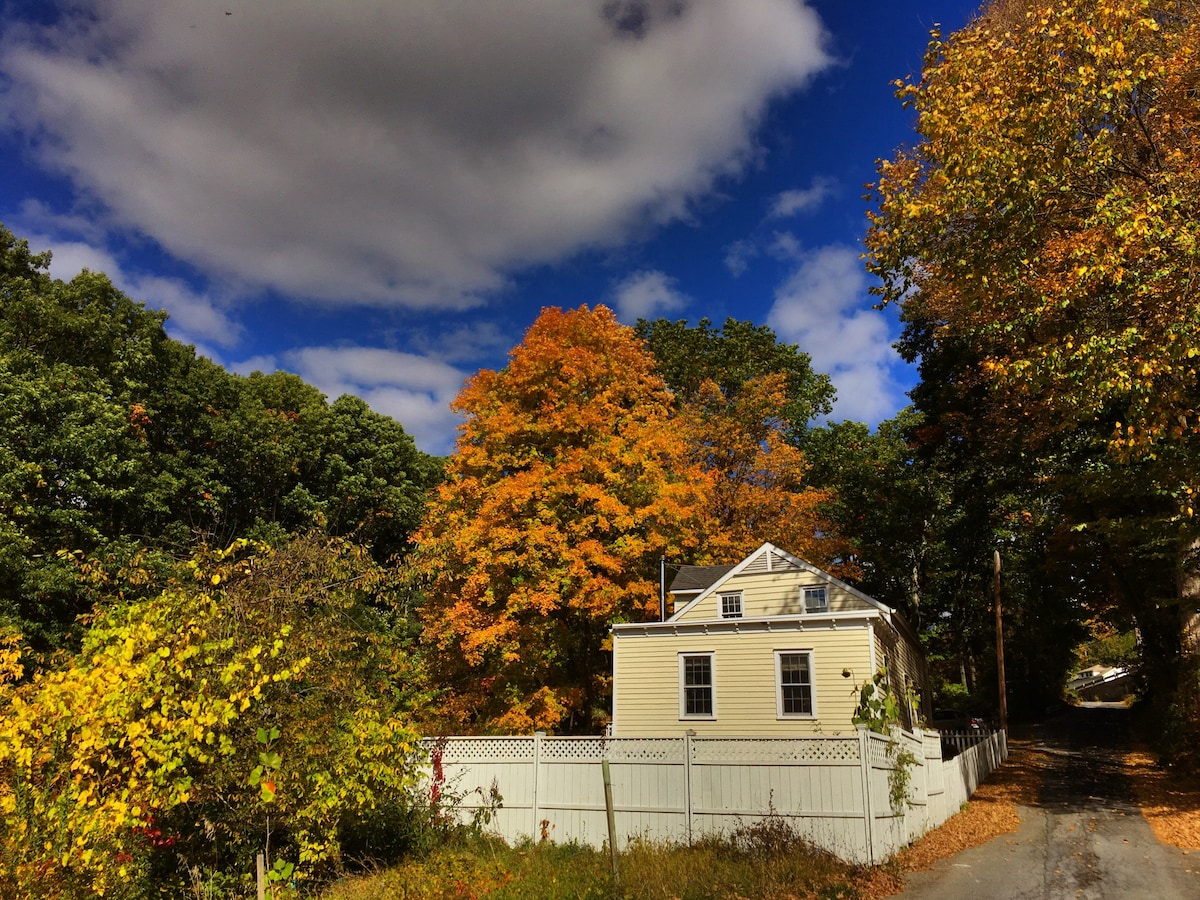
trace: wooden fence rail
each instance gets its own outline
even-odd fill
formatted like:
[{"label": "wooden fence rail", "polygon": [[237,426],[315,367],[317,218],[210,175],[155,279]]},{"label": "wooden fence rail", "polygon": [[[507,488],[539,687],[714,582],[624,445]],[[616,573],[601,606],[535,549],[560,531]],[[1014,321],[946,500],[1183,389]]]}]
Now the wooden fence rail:
[{"label": "wooden fence rail", "polygon": [[[658,738],[549,737],[542,734],[512,737],[452,737],[427,740],[431,777],[441,793],[457,798],[459,814],[466,817],[501,800],[488,827],[510,842],[547,839],[602,847],[608,834],[601,761],[609,762],[618,841],[623,846],[634,838],[688,843],[703,835],[719,835],[770,817],[783,818],[808,841],[855,863],[879,863],[956,812],[988,774],[1008,755],[1004,732],[988,734],[944,760],[941,737],[935,732],[898,732],[896,740],[861,730],[849,736],[789,738],[670,737]],[[908,766],[908,801],[893,810],[891,795],[898,748],[907,749],[915,762]]]}]

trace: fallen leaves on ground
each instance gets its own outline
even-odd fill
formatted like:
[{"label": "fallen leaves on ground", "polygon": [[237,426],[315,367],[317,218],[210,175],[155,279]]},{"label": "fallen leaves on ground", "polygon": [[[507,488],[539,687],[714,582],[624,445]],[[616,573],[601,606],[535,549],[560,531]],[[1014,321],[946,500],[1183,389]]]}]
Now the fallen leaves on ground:
[{"label": "fallen leaves on ground", "polygon": [[984,843],[996,836],[1016,831],[1020,821],[1016,808],[1018,804],[1028,805],[1036,802],[1040,781],[1040,759],[1027,742],[1010,741],[1010,754],[1006,762],[995,770],[957,814],[898,854],[895,861],[903,872],[923,870],[939,860]]},{"label": "fallen leaves on ground", "polygon": [[904,888],[903,873],[927,869],[939,860],[984,843],[999,835],[1016,831],[1020,821],[1016,806],[1036,803],[1040,784],[1042,763],[1029,742],[1009,739],[1009,758],[993,772],[958,813],[899,853],[888,868],[862,886],[864,899],[875,900],[900,892]]},{"label": "fallen leaves on ground", "polygon": [[1200,849],[1200,783],[1195,778],[1187,779],[1162,766],[1155,755],[1144,749],[1137,749],[1126,754],[1124,760],[1125,768],[1131,779],[1143,816],[1149,822],[1159,842],[1184,849]]}]

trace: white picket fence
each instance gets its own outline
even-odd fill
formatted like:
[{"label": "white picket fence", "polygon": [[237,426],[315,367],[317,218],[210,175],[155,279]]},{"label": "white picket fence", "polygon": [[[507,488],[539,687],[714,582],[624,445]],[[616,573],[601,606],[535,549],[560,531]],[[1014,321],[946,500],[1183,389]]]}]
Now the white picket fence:
[{"label": "white picket fence", "polygon": [[459,814],[466,817],[488,804],[494,786],[502,801],[488,827],[509,842],[546,839],[601,847],[608,839],[601,760],[609,760],[619,850],[632,839],[689,843],[704,835],[722,834],[772,816],[787,820],[799,835],[853,863],[878,863],[953,815],[1008,753],[1003,731],[989,735],[945,761],[937,732],[898,733],[898,739],[918,761],[910,770],[909,802],[899,814],[891,808],[889,775],[894,765],[886,737],[863,730],[845,737],[769,738],[694,737],[646,738],[552,737],[541,735],[510,737],[451,737],[427,741],[431,774],[441,771],[440,793],[458,799]]}]

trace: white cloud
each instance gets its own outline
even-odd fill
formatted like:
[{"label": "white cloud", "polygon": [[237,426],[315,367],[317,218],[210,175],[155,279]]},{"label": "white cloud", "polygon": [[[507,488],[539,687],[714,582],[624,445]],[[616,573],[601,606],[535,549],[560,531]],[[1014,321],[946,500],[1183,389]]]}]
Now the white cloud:
[{"label": "white cloud", "polygon": [[779,194],[773,202],[769,214],[770,218],[784,218],[816,210],[824,201],[835,193],[836,181],[829,177],[817,176],[808,188],[791,190]]},{"label": "white cloud", "polygon": [[770,97],[798,88],[831,63],[818,15],[798,0],[521,0],[517,2],[350,0],[334,6],[323,0],[98,0],[81,4],[52,27],[9,26],[0,45],[0,117],[29,137],[43,164],[68,176],[84,196],[106,206],[113,221],[150,236],[175,255],[236,284],[339,303],[364,302],[466,308],[502,285],[514,267],[561,259],[582,248],[617,242],[635,230],[687,216],[690,204],[754,157],[753,131]]},{"label": "white cloud", "polygon": [[687,297],[675,288],[675,279],[658,270],[644,270],[632,274],[617,284],[614,290],[614,301],[621,321],[631,323],[639,318],[651,319],[661,314],[680,310],[687,304]]},{"label": "white cloud", "polygon": [[412,436],[418,448],[428,453],[443,456],[452,453],[456,429],[462,420],[448,407],[448,400],[419,391],[382,387],[356,393],[376,412],[389,416],[402,424],[406,432]]},{"label": "white cloud", "polygon": [[734,242],[727,247],[723,261],[728,271],[735,277],[742,275],[748,268],[751,259],[758,255],[759,249],[757,243],[750,239],[742,239]]},{"label": "white cloud", "polygon": [[772,258],[783,261],[791,261],[795,262],[801,260],[804,252],[799,240],[791,231],[778,231],[773,234],[767,251]]},{"label": "white cloud", "polygon": [[782,340],[796,343],[812,356],[814,369],[829,374],[838,392],[833,416],[876,424],[904,404],[903,391],[896,376],[902,363],[892,346],[894,340],[893,323],[888,314],[871,308],[865,272],[857,250],[851,246],[831,245],[800,254],[798,265],[777,291],[767,322]]},{"label": "white cloud", "polygon": [[271,374],[280,368],[277,358],[272,354],[255,355],[243,360],[226,363],[225,367],[236,374],[247,376],[255,372]]},{"label": "white cloud", "polygon": [[[290,350],[281,354],[279,366],[295,373],[333,399],[345,393],[361,397],[373,410],[399,421],[422,450],[441,455],[450,452],[456,427],[461,419],[448,406],[463,386],[467,373],[437,358],[380,348],[351,347],[307,347]],[[238,371],[275,371],[275,360],[268,356],[237,365]]]},{"label": "white cloud", "polygon": [[241,339],[242,326],[233,319],[207,295],[194,290],[183,280],[126,271],[119,261],[107,251],[82,241],[58,240],[42,235],[28,237],[31,249],[50,249],[52,254],[50,273],[55,278],[68,281],[85,269],[104,273],[117,288],[134,300],[143,303],[150,309],[164,309],[170,315],[166,327],[171,336],[186,343],[231,347]]}]

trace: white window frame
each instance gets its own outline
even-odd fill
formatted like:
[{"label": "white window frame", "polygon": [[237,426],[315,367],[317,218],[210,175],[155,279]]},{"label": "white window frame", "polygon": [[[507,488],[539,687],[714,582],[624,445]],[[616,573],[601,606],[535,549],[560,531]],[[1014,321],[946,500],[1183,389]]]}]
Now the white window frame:
[{"label": "white window frame", "polygon": [[[725,619],[739,619],[744,617],[743,595],[741,591],[718,594],[717,598],[720,618]],[[734,602],[736,602],[736,609],[732,609]],[[729,608],[727,611],[727,601],[729,601]]]},{"label": "white window frame", "polygon": [[[815,680],[815,655],[812,649],[783,649],[774,651],[777,718],[783,720],[791,720],[798,719],[809,720],[817,718],[817,702]],[[782,668],[782,659],[786,656],[803,656],[807,658],[809,699],[810,711],[806,713],[784,712],[784,702]]]},{"label": "white window frame", "polygon": [[[829,592],[827,586],[807,586],[802,589],[802,593],[804,605],[804,610],[806,614],[816,614],[827,613],[829,610]],[[809,595],[811,591],[814,595],[819,591],[823,599],[823,605],[819,608],[811,608],[809,601]]]},{"label": "white window frame", "polygon": [[[717,716],[717,704],[715,651],[679,651],[678,656],[679,703],[679,720],[715,720]],[[686,663],[688,659],[703,658],[708,659],[709,679],[709,696],[711,708],[711,713],[687,713],[687,704]]]}]

